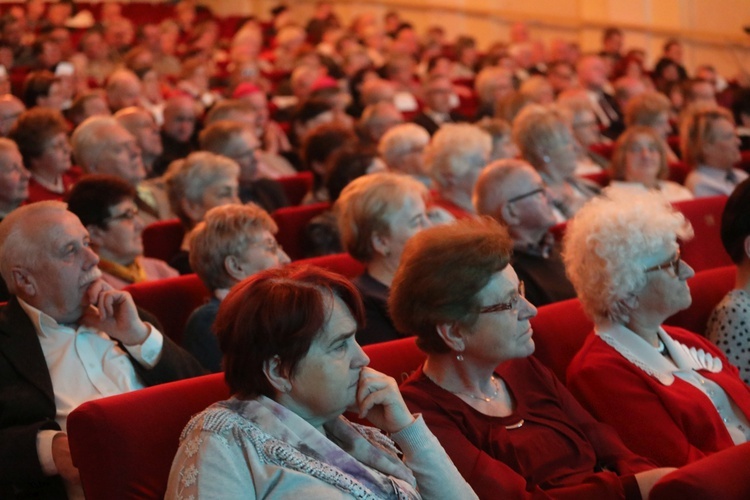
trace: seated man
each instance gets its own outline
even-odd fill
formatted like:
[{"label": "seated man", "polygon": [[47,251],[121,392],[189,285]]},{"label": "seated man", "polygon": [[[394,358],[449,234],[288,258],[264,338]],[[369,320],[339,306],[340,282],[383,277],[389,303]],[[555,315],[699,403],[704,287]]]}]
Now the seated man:
[{"label": "seated man", "polygon": [[94,174],[84,177],[73,188],[67,196],[68,209],[78,216],[90,235],[91,246],[100,257],[99,266],[103,273],[101,278],[115,289],[121,289],[130,284],[177,276],[178,272],[159,259],[144,257],[142,235],[144,225],[135,202],[137,194],[134,188],[126,182],[115,176]]},{"label": "seated man", "polygon": [[184,158],[197,149],[194,135],[198,113],[195,101],[190,97],[183,94],[174,96],[166,102],[164,110],[164,122],[160,131],[163,147],[163,153],[154,161],[153,170],[153,175],[162,175],[173,160]]},{"label": "seated man", "polygon": [[695,197],[702,197],[722,195],[730,195],[736,186],[748,176],[746,172],[733,167],[741,158],[740,143],[731,114],[725,108],[713,107],[699,109],[686,116],[681,133],[681,145],[683,161],[692,169],[685,182],[685,186],[692,191]]},{"label": "seated man", "polygon": [[290,260],[273,236],[277,231],[277,226],[268,214],[256,205],[227,205],[214,208],[207,213],[204,221],[195,228],[191,243],[190,262],[192,267],[204,283],[212,292],[211,300],[193,312],[187,322],[183,342],[186,349],[198,359],[205,368],[213,372],[221,372],[221,353],[216,336],[211,331],[220,304],[233,286],[245,278],[263,270],[288,264]]},{"label": "seated man", "polygon": [[200,149],[233,159],[240,166],[239,187],[239,196],[242,203],[254,202],[269,213],[275,210],[289,205],[282,187],[277,181],[261,177],[257,153],[260,147],[260,143],[251,126],[238,121],[220,120],[209,125],[199,134]]},{"label": "seated man", "polygon": [[97,265],[99,258],[89,247],[89,236],[79,219],[60,202],[44,201],[16,209],[0,223],[0,271],[14,297],[0,311],[0,446],[0,493],[14,492],[22,498],[65,498],[65,486],[72,496],[82,497],[77,469],[72,465],[65,428],[68,414],[83,402],[203,373],[193,358],[149,324],[142,322],[130,294],[112,289],[103,281]]},{"label": "seated man", "polygon": [[532,167],[522,160],[506,159],[494,162],[484,169],[475,186],[474,201],[478,214],[491,216],[506,226],[514,242],[512,264],[519,278],[525,285],[527,299],[536,306],[576,297],[576,293],[566,276],[558,245],[549,230],[556,222],[551,203],[541,177]]},{"label": "seated man", "polygon": [[462,122],[467,121],[466,117],[456,111],[452,111],[452,102],[453,88],[449,78],[441,76],[430,77],[425,83],[423,94],[425,105],[424,109],[411,120],[426,129],[431,136],[445,123]]}]

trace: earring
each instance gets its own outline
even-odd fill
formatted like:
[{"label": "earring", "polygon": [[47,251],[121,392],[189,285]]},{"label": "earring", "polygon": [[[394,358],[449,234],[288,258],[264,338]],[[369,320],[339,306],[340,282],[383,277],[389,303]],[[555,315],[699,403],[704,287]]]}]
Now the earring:
[{"label": "earring", "polygon": [[546,155],[543,156],[543,160],[545,163],[549,163],[550,161],[550,157]]},{"label": "earring", "polygon": [[460,362],[464,360],[463,354],[459,353],[456,355],[456,359]]}]

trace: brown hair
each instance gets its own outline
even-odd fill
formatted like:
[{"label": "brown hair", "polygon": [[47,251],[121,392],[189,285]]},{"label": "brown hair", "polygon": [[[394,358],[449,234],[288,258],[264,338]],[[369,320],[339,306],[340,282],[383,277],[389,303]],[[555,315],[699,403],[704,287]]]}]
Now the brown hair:
[{"label": "brown hair", "polygon": [[355,288],[349,281],[337,274],[311,266],[288,266],[282,268],[267,270],[251,276],[233,288],[222,303],[213,327],[224,355],[223,362],[226,382],[232,392],[243,398],[252,398],[261,395],[273,397],[274,389],[264,373],[264,363],[278,356],[282,369],[292,375],[300,362],[306,355],[314,339],[319,335],[330,315],[333,296],[338,297],[345,303],[360,328],[364,325],[364,311],[361,299]]},{"label": "brown hair", "polygon": [[480,307],[477,296],[490,280],[493,274],[502,270],[509,264],[512,248],[512,241],[505,228],[488,216],[475,219],[467,219],[423,230],[409,240],[402,255],[400,265],[393,280],[388,301],[389,312],[397,330],[417,337],[417,345],[426,353],[445,353],[450,351],[437,333],[436,326],[442,324],[458,324],[469,327],[477,321]]},{"label": "brown hair", "polygon": [[614,147],[612,160],[610,166],[610,175],[613,180],[622,181],[626,181],[626,169],[627,171],[626,156],[627,150],[638,135],[646,135],[653,140],[658,149],[660,157],[660,164],[657,179],[666,179],[668,174],[667,153],[667,147],[662,137],[651,127],[637,125],[628,128],[622,133],[615,143]]}]

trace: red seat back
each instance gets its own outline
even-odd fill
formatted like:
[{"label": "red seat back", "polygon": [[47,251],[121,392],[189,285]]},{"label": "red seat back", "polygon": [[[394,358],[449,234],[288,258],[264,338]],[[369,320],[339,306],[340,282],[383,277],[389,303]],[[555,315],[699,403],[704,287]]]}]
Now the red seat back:
[{"label": "red seat back", "polygon": [[426,360],[426,354],[417,347],[415,337],[409,337],[407,338],[364,346],[363,349],[370,359],[370,367],[392,377],[400,384]]},{"label": "red seat back", "polygon": [[142,235],[145,256],[160,259],[168,262],[179,252],[184,236],[184,229],[178,218],[168,220],[158,221],[149,225],[144,228]]},{"label": "red seat back", "polygon": [[306,171],[295,175],[277,178],[276,180],[280,183],[288,201],[290,206],[295,206],[300,204],[306,193],[311,190],[313,183],[313,179],[312,172]]},{"label": "red seat back", "polygon": [[67,428],[72,458],[79,471],[86,498],[90,500],[106,500],[118,498],[164,499],[171,464],[178,448],[180,434],[191,417],[213,403],[228,398],[229,392],[222,374],[214,374],[143,389],[117,396],[87,402],[75,409],[68,417]]},{"label": "red seat back", "polygon": [[364,273],[365,269],[364,264],[353,258],[347,253],[336,254],[297,260],[293,265],[312,265],[320,267],[339,274],[348,278],[352,279]]},{"label": "red seat back", "polygon": [[583,178],[591,181],[602,187],[608,186],[610,182],[610,178],[609,174],[606,170],[602,170],[604,171],[588,174],[581,176]]},{"label": "red seat back", "polygon": [[531,325],[534,331],[533,338],[536,346],[534,355],[556,374],[561,381],[565,381],[567,368],[572,359],[582,346],[585,339],[593,329],[593,322],[586,316],[578,299],[571,299],[540,307],[537,316],[531,319]]},{"label": "red seat back", "polygon": [[124,289],[132,295],[136,304],[155,315],[162,324],[164,329],[163,333],[178,344],[180,344],[187,319],[192,312],[207,301],[210,296],[210,292],[195,273],[182,276],[138,283],[130,285]]},{"label": "red seat back", "polygon": [[690,170],[685,163],[681,162],[677,162],[675,163],[670,163],[668,166],[668,180],[675,182],[683,186]]},{"label": "red seat back", "polygon": [[589,150],[596,154],[600,155],[608,160],[612,159],[614,148],[614,143],[597,143],[589,146]]},{"label": "red seat back", "polygon": [[270,214],[278,226],[278,232],[275,237],[292,260],[296,260],[304,257],[304,229],[307,223],[313,218],[331,207],[329,202],[307,205],[281,208]]},{"label": "red seat back", "polygon": [[697,272],[704,270],[723,266],[732,265],[732,261],[724,249],[720,235],[721,218],[727,199],[726,195],[714,197],[702,198],[675,203],[674,207],[681,212],[689,220],[693,227],[695,235],[692,239],[681,243],[682,258]]},{"label": "red seat back", "polygon": [[665,321],[666,324],[677,326],[702,335],[705,333],[708,320],[713,310],[725,295],[734,287],[737,269],[733,266],[725,266],[701,271],[688,281],[692,297],[692,305],[687,309],[679,312]]}]

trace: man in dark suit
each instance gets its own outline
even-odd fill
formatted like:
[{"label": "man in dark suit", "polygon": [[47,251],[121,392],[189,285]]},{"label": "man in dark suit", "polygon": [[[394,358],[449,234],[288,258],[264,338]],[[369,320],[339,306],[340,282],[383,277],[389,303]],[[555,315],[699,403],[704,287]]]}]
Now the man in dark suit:
[{"label": "man in dark suit", "polygon": [[615,140],[624,129],[623,117],[615,98],[606,91],[607,79],[606,66],[603,60],[597,55],[591,54],[581,58],[576,67],[579,84],[586,92],[601,128],[603,134],[611,139]]},{"label": "man in dark suit", "polygon": [[78,471],[72,464],[65,427],[68,414],[83,402],[148,386],[201,374],[203,370],[193,358],[150,325],[141,320],[131,296],[125,292],[114,290],[101,280],[97,256],[89,246],[89,235],[79,219],[60,202],[42,202],[18,208],[0,223],[0,269],[13,297],[0,311],[0,464],[0,498],[62,498],[81,495]]},{"label": "man in dark suit", "polygon": [[451,110],[451,97],[453,94],[452,84],[449,78],[442,76],[432,76],[425,82],[423,95],[425,104],[424,109],[411,120],[426,129],[431,136],[439,129],[442,124],[456,122],[464,122],[468,119],[459,113]]}]

